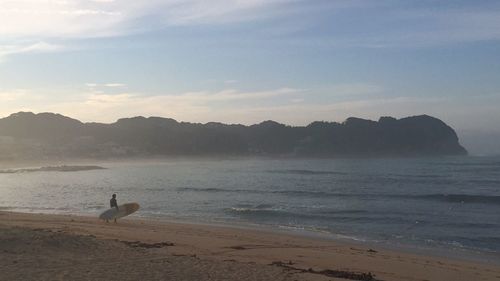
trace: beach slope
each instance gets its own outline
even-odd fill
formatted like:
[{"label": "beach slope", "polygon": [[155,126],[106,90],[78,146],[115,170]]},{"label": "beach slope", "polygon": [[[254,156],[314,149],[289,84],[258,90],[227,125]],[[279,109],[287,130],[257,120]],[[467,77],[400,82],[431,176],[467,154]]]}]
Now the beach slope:
[{"label": "beach slope", "polygon": [[240,280],[384,280],[388,281],[417,280],[465,280],[500,280],[500,267],[495,265],[433,257],[380,249],[328,240],[316,239],[269,231],[208,225],[133,219],[120,220],[118,224],[111,223],[107,224],[92,217],[63,215],[27,214],[7,212],[0,213],[0,280]]}]

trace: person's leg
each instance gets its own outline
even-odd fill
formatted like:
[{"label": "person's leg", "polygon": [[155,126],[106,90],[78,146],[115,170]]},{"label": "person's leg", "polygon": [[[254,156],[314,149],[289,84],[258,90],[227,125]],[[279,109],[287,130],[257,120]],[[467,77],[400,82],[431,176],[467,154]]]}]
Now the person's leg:
[{"label": "person's leg", "polygon": [[107,218],[105,221],[107,222],[105,223],[109,223],[109,220]]},{"label": "person's leg", "polygon": [[115,217],[114,222],[115,223],[117,223],[117,219]]}]

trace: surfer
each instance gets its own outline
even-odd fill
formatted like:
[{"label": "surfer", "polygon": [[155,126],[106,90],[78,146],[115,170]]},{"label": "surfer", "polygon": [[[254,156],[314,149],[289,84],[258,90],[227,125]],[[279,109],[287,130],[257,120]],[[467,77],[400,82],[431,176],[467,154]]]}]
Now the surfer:
[{"label": "surfer", "polygon": [[[110,207],[112,208],[116,208],[117,212],[119,209],[116,198],[116,194],[113,194],[111,199],[110,200]],[[115,224],[117,222],[116,217],[114,220]],[[105,221],[108,222],[108,220]]]}]

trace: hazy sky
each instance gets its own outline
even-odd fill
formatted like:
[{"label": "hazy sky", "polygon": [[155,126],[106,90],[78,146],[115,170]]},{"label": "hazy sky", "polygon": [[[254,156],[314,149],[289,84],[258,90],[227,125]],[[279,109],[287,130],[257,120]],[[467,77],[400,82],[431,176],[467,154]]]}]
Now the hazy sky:
[{"label": "hazy sky", "polygon": [[380,116],[389,115],[399,117],[418,114],[429,114],[442,119],[459,130],[491,128],[500,132],[500,1],[362,0],[209,0],[86,0],[0,0],[0,118],[16,111],[57,112],[85,121],[113,122],[118,118],[138,115],[171,117],[179,120],[200,122],[217,121],[249,124],[271,119],[290,124],[303,125],[315,120],[341,121],[350,116],[376,119]]}]

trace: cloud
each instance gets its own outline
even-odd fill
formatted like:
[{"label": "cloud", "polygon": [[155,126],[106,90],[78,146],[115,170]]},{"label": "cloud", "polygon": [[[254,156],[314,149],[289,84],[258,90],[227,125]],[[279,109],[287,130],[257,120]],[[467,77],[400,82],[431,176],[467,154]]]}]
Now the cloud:
[{"label": "cloud", "polygon": [[[275,98],[286,96],[292,96],[300,94],[304,90],[288,88],[282,88],[260,91],[242,91],[230,89],[214,92],[207,91],[191,92],[175,95],[162,95],[148,96],[131,93],[118,93],[114,94],[97,91],[91,87],[88,91],[70,95],[53,95],[37,94],[33,91],[17,91],[23,95],[14,95],[15,91],[6,92],[0,96],[0,114],[6,115],[22,110],[57,112],[87,121],[112,122],[119,118],[139,115],[172,117],[181,120],[202,122],[204,120],[211,120],[210,116],[219,111],[223,111],[233,108],[239,108],[249,106],[254,103],[268,102]],[[9,103],[2,102],[8,99]],[[98,84],[88,83],[92,86]],[[28,109],[25,105],[29,105]]]},{"label": "cloud", "polygon": [[429,46],[446,44],[451,43],[474,42],[500,39],[500,6],[491,7],[479,5],[475,7],[454,8],[438,11],[434,11],[429,9],[412,11],[400,11],[398,17],[395,17],[396,20],[411,19],[416,22],[416,28],[410,33],[402,31],[394,33],[393,38],[389,37],[388,39],[399,45],[416,44],[419,46]]},{"label": "cloud", "polygon": [[103,85],[106,87],[117,88],[126,87],[126,84],[120,83],[107,83]]},{"label": "cloud", "polygon": [[[234,27],[236,23],[251,23],[253,27],[250,31],[259,36],[274,40],[286,40],[291,44],[299,44],[332,47],[352,47],[375,48],[402,47],[425,47],[446,44],[492,40],[500,40],[500,6],[494,3],[444,5],[424,4],[420,5],[394,1],[369,1],[365,0],[349,1],[339,0],[329,1],[281,0],[151,0],[147,1],[127,0],[114,1],[110,0],[18,0],[14,1],[0,0],[0,38],[7,40],[24,39],[32,42],[59,39],[69,39],[123,36],[153,30],[162,30],[168,27],[212,25],[230,25]],[[258,26],[254,23],[267,23]]]},{"label": "cloud", "polygon": [[423,5],[415,7],[400,7],[396,5],[384,5],[383,10],[379,8],[368,16],[366,28],[369,32],[360,32],[361,36],[351,35],[344,38],[335,37],[328,44],[344,47],[389,48],[397,47],[412,48],[432,47],[469,42],[496,41],[500,40],[500,8],[499,4],[489,5],[483,2],[476,5],[455,5],[448,7],[444,5]]},{"label": "cloud", "polygon": [[237,90],[225,90],[218,92],[214,93],[208,92],[189,92],[179,96],[169,96],[173,99],[182,100],[188,100],[196,102],[216,102],[233,101],[244,100],[259,99],[263,99],[301,92],[304,90],[289,88],[281,88],[279,89],[266,91],[246,92],[241,92]]},{"label": "cloud", "polygon": [[117,94],[91,94],[85,97],[81,101],[75,102],[63,103],[50,106],[51,111],[67,113],[69,107],[73,116],[80,116],[86,120],[94,120],[111,122],[121,117],[142,115],[151,116],[162,116],[175,118],[182,121],[205,122],[212,120],[211,117],[219,111],[224,111],[230,108],[239,108],[243,104],[251,103],[253,101],[266,100],[285,95],[290,95],[301,92],[299,90],[288,88],[277,89],[265,91],[245,92],[234,90],[225,90],[217,92],[210,92],[206,91],[198,92],[190,92],[179,95],[166,95],[146,96],[127,93]]},{"label": "cloud", "polygon": [[0,91],[0,103],[7,103],[12,102],[24,97],[26,94],[26,90],[20,89],[14,89],[16,90],[8,91]]},{"label": "cloud", "polygon": [[[500,40],[500,2],[478,0],[474,2],[461,1],[453,4],[442,2],[431,3],[427,1],[366,1],[350,1],[351,5],[345,4],[349,1],[331,1],[320,10],[314,10],[293,19],[297,21],[284,21],[285,24],[275,24],[271,27],[263,29],[270,33],[272,39],[285,37],[288,43],[304,47],[327,48],[364,48],[371,49],[394,48],[424,48],[435,47],[473,42],[496,41]],[[288,33],[292,35],[287,37],[282,35]]]},{"label": "cloud", "polygon": [[0,45],[0,61],[6,57],[12,55],[18,54],[35,53],[47,53],[60,51],[65,49],[65,47],[61,45],[47,43],[47,42],[40,41],[40,42],[33,43],[21,45]]},{"label": "cloud", "polygon": [[13,37],[71,37],[75,38],[112,36],[125,34],[143,29],[140,24],[146,21],[153,22],[157,29],[167,25],[217,24],[231,22],[238,22],[263,17],[273,11],[265,8],[280,5],[295,1],[277,0],[214,0],[210,1],[198,0],[153,0],[147,1],[125,0],[118,1],[104,0],[91,1],[81,0],[66,1],[48,0],[18,0],[16,1],[0,1],[0,36]]},{"label": "cloud", "polygon": [[47,43],[71,40],[123,36],[176,26],[211,25],[249,21],[267,17],[278,13],[274,6],[286,4],[297,0],[214,0],[210,1],[198,0],[152,0],[148,1],[126,0],[115,1],[111,0],[18,0],[14,1],[6,0],[0,0],[0,59],[9,55],[36,52],[53,52],[63,50],[64,46]]},{"label": "cloud", "polygon": [[7,38],[38,38],[61,37],[91,37],[111,35],[117,32],[113,28],[125,19],[125,17],[120,10],[105,7],[113,2],[94,2],[80,0],[72,1],[40,0],[18,0],[16,1],[0,1],[0,36]]},{"label": "cloud", "polygon": [[101,94],[108,90],[114,90],[115,93],[119,91],[123,91],[123,89],[127,87],[127,84],[121,83],[85,83],[84,85],[93,93],[101,93]]}]

